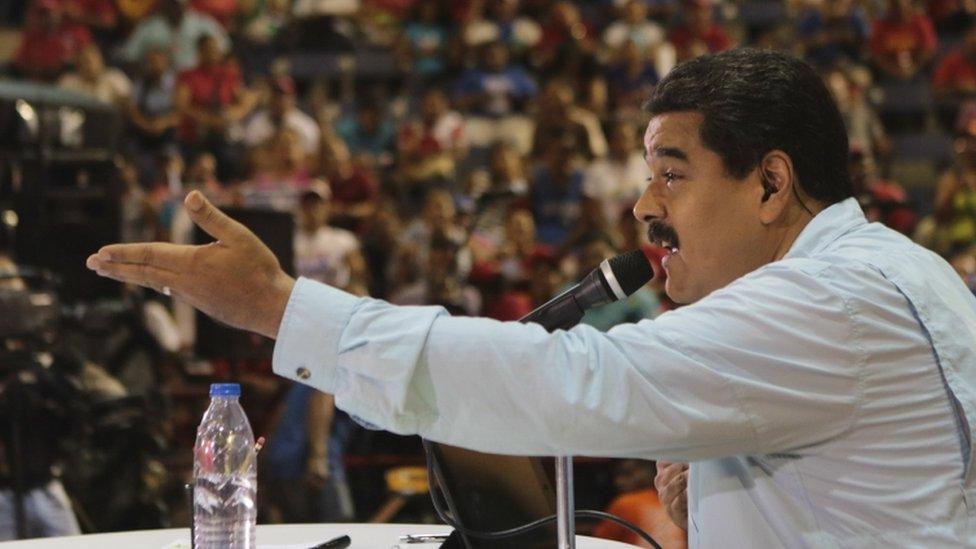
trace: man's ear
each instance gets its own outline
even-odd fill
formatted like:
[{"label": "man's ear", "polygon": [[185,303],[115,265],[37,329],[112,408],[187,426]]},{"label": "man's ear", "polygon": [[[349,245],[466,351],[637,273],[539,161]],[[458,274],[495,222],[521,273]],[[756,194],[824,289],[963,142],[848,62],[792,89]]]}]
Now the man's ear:
[{"label": "man's ear", "polygon": [[779,150],[773,150],[766,154],[757,168],[761,187],[760,204],[760,219],[763,224],[770,224],[778,220],[787,213],[788,206],[793,196],[793,187],[796,183],[792,162],[787,154]]}]

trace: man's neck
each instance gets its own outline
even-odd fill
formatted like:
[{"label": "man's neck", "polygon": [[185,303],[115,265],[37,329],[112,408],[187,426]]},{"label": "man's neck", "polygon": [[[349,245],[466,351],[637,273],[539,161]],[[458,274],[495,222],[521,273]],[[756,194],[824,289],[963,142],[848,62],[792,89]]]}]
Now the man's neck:
[{"label": "man's neck", "polygon": [[793,217],[793,221],[784,229],[783,234],[770,262],[777,261],[785,257],[807,225],[811,222],[816,215],[823,211],[824,207],[808,201],[807,204],[811,207],[812,215],[801,207],[797,205],[792,208],[794,210],[789,214]]}]

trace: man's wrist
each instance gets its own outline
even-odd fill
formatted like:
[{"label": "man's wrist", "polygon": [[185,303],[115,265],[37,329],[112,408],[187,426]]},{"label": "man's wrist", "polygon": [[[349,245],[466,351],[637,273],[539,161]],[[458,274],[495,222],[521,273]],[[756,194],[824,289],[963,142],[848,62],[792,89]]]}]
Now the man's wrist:
[{"label": "man's wrist", "polygon": [[286,308],[295,285],[296,280],[282,272],[274,283],[271,295],[270,314],[268,315],[269,323],[266,328],[262,330],[265,335],[273,339],[277,339]]}]

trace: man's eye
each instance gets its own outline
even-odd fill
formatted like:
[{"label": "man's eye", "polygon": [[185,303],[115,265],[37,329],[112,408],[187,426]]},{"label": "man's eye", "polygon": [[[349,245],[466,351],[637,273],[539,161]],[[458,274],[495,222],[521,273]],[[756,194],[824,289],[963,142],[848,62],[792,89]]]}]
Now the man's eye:
[{"label": "man's eye", "polygon": [[670,186],[672,184],[680,177],[672,172],[669,171],[662,174],[666,184]]}]

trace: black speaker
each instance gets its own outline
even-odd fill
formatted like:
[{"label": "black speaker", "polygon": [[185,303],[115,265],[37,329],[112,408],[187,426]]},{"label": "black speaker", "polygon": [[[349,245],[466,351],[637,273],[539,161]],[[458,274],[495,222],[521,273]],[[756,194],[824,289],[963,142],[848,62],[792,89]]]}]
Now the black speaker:
[{"label": "black speaker", "polygon": [[14,199],[15,210],[19,219],[14,238],[14,249],[18,263],[49,269],[61,278],[60,295],[66,301],[74,301],[116,297],[120,294],[121,284],[98,276],[85,267],[85,259],[104,245],[119,242],[121,235],[120,191],[116,165],[110,160],[96,160],[68,161],[60,159],[44,162],[30,161],[20,162],[13,170],[14,176],[23,180],[24,186]]},{"label": "black speaker", "polygon": [[60,291],[63,300],[68,301],[117,296],[121,288],[120,284],[96,276],[85,268],[84,259],[103,245],[118,242],[121,236],[120,185],[114,159],[123,121],[118,109],[82,94],[70,92],[53,86],[8,81],[0,83],[0,203],[12,204],[18,218],[12,234],[17,263],[51,270],[64,281]]}]

